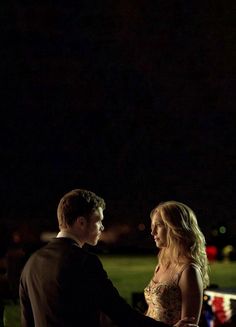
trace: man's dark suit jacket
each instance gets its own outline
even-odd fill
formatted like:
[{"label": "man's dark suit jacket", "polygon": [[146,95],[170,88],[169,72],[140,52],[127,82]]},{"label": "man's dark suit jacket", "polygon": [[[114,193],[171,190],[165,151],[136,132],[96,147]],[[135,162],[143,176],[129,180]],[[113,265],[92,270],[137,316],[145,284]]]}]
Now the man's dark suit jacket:
[{"label": "man's dark suit jacket", "polygon": [[155,321],[139,313],[131,308],[120,295],[109,279],[98,257],[79,247],[76,242],[68,238],[55,238],[45,246],[33,254],[29,259],[24,268],[21,276],[20,287],[21,321],[22,327],[94,327],[99,326],[99,318],[100,312],[104,312],[108,316],[119,326],[157,326],[161,327],[166,325]]}]

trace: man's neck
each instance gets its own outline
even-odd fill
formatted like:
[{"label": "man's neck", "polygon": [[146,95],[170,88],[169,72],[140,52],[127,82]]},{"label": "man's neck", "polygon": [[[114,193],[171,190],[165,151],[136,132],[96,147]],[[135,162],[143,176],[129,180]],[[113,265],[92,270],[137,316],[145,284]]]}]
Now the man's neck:
[{"label": "man's neck", "polygon": [[69,238],[74,240],[81,248],[83,245],[76,235],[70,230],[66,229],[61,229],[57,236],[58,238],[63,237]]}]

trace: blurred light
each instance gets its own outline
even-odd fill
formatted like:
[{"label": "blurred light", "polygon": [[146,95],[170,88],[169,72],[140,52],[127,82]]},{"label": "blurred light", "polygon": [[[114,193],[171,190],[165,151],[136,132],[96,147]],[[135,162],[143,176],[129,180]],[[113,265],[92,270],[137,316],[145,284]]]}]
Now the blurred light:
[{"label": "blurred light", "polygon": [[203,299],[204,301],[208,301],[209,297],[206,295],[204,295]]},{"label": "blurred light", "polygon": [[129,225],[125,224],[117,224],[105,229],[102,233],[100,239],[100,241],[102,241],[106,243],[114,243],[118,241],[122,237],[129,234],[131,232],[131,228]]},{"label": "blurred light", "polygon": [[213,236],[217,236],[218,234],[218,230],[217,229],[213,229],[215,230],[211,230],[213,231],[211,232]]},{"label": "blurred light", "polygon": [[206,248],[206,251],[209,262],[210,261],[216,260],[218,252],[218,250],[216,246],[212,245],[208,245]]},{"label": "blurred light", "polygon": [[12,235],[13,242],[16,243],[20,243],[22,240],[20,234],[18,232],[14,232]]},{"label": "blurred light", "polygon": [[225,234],[226,232],[226,227],[224,226],[220,226],[219,231],[221,234]]},{"label": "blurred light", "polygon": [[227,245],[222,249],[222,253],[225,258],[228,258],[233,251],[234,251],[234,247],[231,245]]},{"label": "blurred light", "polygon": [[144,231],[146,227],[145,226],[143,223],[140,223],[138,226],[138,230],[140,231]]},{"label": "blurred light", "polygon": [[43,232],[40,236],[40,240],[43,242],[47,242],[51,240],[51,239],[56,237],[58,233],[59,232],[48,232],[47,231]]}]

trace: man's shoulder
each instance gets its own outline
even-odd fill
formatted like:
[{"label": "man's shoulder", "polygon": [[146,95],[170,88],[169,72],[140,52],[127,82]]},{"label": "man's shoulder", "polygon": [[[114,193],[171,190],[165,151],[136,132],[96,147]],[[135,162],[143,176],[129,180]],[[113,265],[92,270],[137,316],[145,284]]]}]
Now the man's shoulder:
[{"label": "man's shoulder", "polygon": [[97,255],[93,253],[89,250],[85,248],[81,248],[76,242],[71,239],[67,238],[56,238],[51,240],[45,245],[38,249],[33,253],[31,254],[26,263],[25,266],[28,267],[36,265],[45,264],[51,265],[53,261],[54,262],[60,261],[60,265],[62,262],[70,264],[72,261],[74,266],[92,265],[93,266],[102,266],[101,262]]}]

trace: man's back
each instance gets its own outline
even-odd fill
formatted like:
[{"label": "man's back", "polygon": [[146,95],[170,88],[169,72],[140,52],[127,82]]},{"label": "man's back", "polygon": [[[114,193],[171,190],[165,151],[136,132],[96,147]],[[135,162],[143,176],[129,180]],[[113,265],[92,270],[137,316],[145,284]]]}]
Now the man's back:
[{"label": "man's back", "polygon": [[24,311],[22,325],[27,327],[31,325],[25,322],[32,322],[32,325],[38,327],[55,327],[65,326],[69,327],[83,325],[84,321],[88,325],[95,326],[99,324],[98,311],[96,305],[96,301],[91,301],[91,292],[86,288],[89,288],[85,263],[88,256],[93,256],[88,253],[77,246],[73,240],[66,238],[57,238],[31,256],[24,269],[22,274],[20,288],[20,298]]}]

